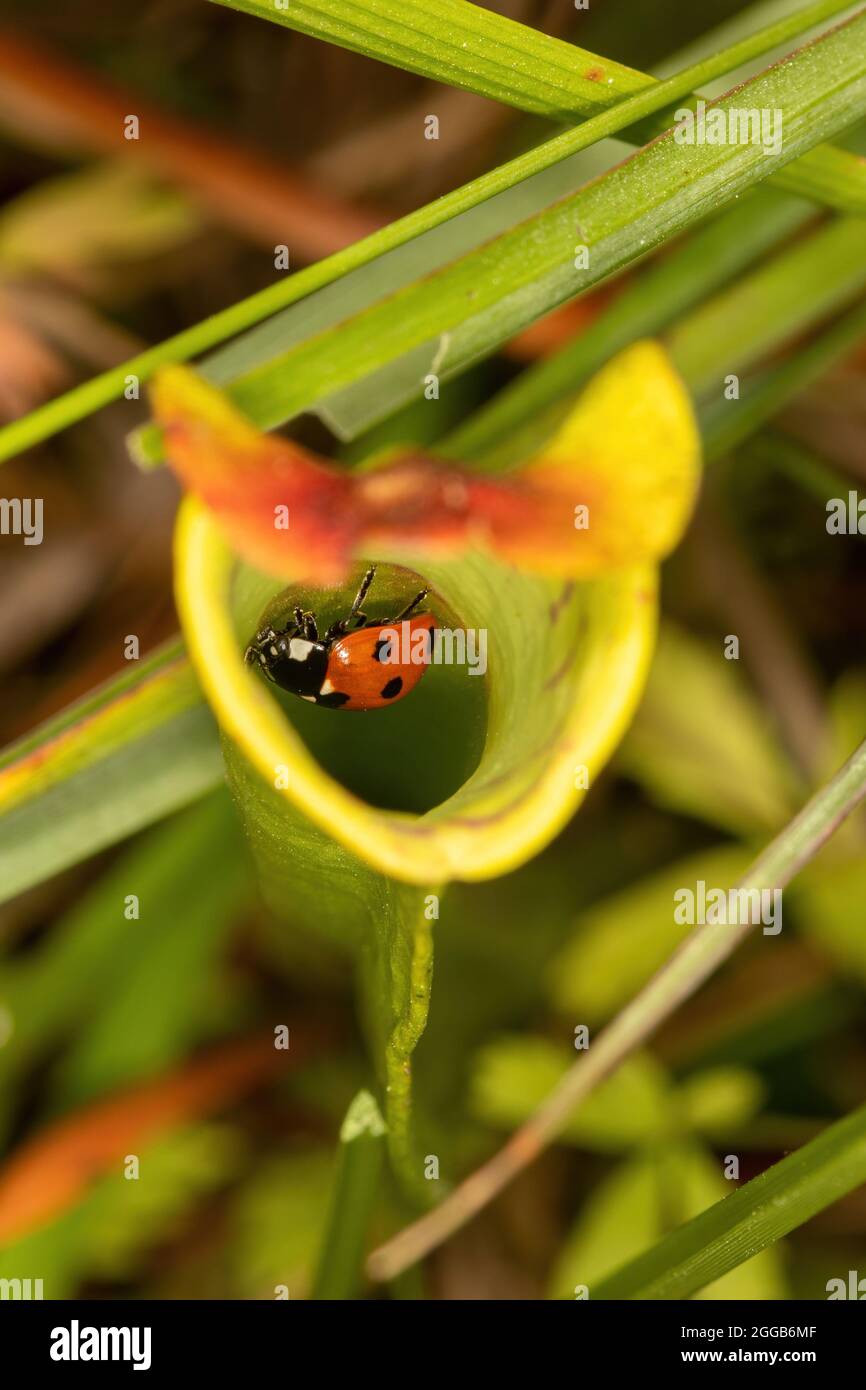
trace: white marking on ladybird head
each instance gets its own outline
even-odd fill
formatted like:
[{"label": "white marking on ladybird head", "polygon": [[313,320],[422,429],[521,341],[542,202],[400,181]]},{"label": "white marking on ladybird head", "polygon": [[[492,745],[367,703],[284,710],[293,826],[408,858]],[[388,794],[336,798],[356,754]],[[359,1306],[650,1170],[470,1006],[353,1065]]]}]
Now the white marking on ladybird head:
[{"label": "white marking on ladybird head", "polygon": [[335,688],[329,679],[326,678],[320,688],[320,695],[327,695],[334,692]]},{"label": "white marking on ladybird head", "polygon": [[302,695],[300,698],[306,701],[315,703],[317,698],[313,695]]},{"label": "white marking on ladybird head", "polygon": [[272,656],[278,656],[278,649],[276,645],[272,644],[270,646],[270,652]]},{"label": "white marking on ladybird head", "polygon": [[305,661],[312,649],[313,645],[310,641],[298,638],[294,638],[290,641],[289,648],[289,655],[292,660],[299,661]]}]

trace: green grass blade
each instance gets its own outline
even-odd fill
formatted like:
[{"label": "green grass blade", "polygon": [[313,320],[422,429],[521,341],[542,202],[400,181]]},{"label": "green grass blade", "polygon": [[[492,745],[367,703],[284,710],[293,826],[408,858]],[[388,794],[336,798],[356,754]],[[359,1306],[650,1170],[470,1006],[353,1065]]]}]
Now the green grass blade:
[{"label": "green grass blade", "polygon": [[350,1105],[341,1129],[337,1165],[331,1204],[322,1250],[310,1297],[319,1300],[346,1300],[356,1297],[363,1282],[363,1262],[369,1228],[375,1205],[381,1193],[385,1125],[374,1098],[369,1092],[361,1090]]},{"label": "green grass blade", "polygon": [[[444,450],[450,457],[485,453],[512,439],[513,435],[552,406],[569,398],[608,357],[643,336],[653,336],[680,319],[684,332],[694,319],[698,304],[787,237],[802,228],[813,214],[810,204],[761,187],[733,207],[700,228],[662,260],[646,268],[587,329],[550,356],[529,367],[449,435]],[[726,361],[721,352],[716,363],[721,371]]]},{"label": "green grass blade", "polygon": [[806,386],[817,380],[836,362],[840,361],[866,337],[866,303],[860,302],[819,336],[780,365],[766,370],[746,383],[735,411],[723,409],[717,400],[701,406],[700,419],[707,459],[713,460],[729,452],[775,415]]},{"label": "green grass blade", "polygon": [[[568,132],[491,171],[348,248],[272,286],[85,383],[0,430],[0,462],[81,419],[124,393],[129,374],[146,381],[160,365],[197,356],[375,259],[476,206],[603,137],[675,99],[676,95],[726,69],[748,50],[752,55],[800,31],[802,15],[738,42],[730,51],[705,58],[684,75],[642,92],[623,107],[590,120],[578,131]],[[832,171],[824,174],[827,186],[851,188],[854,181],[852,170],[862,174],[862,164],[843,152],[832,154]],[[834,12],[837,6],[820,4],[808,8],[808,14]],[[811,194],[820,171],[813,170],[812,183],[804,190]],[[779,170],[777,176],[790,179],[790,170]],[[822,161],[809,154],[810,168]]]},{"label": "green grass blade", "polygon": [[[267,0],[215,0],[225,6],[437,81],[482,95],[534,114],[569,121],[599,113],[626,97],[656,83],[656,78],[464,0],[313,0],[295,0],[285,8],[278,8]],[[769,47],[774,47],[851,8],[851,0],[828,0],[800,8],[765,27],[777,33]],[[726,46],[732,55],[726,71],[733,70],[756,56],[747,36]]]},{"label": "green grass blade", "polygon": [[651,1249],[590,1291],[594,1299],[685,1299],[755,1255],[866,1181],[866,1105],[842,1120],[830,1126],[822,1134],[680,1228],[672,1232]]},{"label": "green grass blade", "polygon": [[[701,402],[701,427],[710,457],[747,435],[856,340],[856,311],[837,335],[831,328],[818,345],[798,348],[788,363],[767,375],[758,394],[745,382],[739,403],[723,398],[723,377],[743,372],[860,295],[866,287],[866,245],[860,220],[841,218],[820,227],[757,267],[751,274],[695,307],[690,307],[807,219],[807,205],[763,189],[702,229],[669,256],[638,278],[586,331],[550,357],[526,370],[449,437],[442,451],[455,456],[493,451],[493,461],[505,461],[524,444],[520,431],[551,420],[600,360],[641,336],[660,333],[674,318],[665,338],[688,387]],[[684,306],[692,312],[675,317]]]},{"label": "green grass blade", "polygon": [[[866,100],[866,13],[861,15],[726,98],[721,107],[781,109],[786,136],[782,153],[773,156],[752,145],[700,146],[677,145],[672,133],[565,200],[435,274],[287,352],[274,355],[272,335],[268,335],[269,360],[262,362],[254,331],[217,360],[221,378],[231,373],[230,395],[258,424],[272,428],[304,410],[317,410],[338,433],[354,433],[421,393],[425,375],[435,359],[444,379],[494,350],[501,342],[565,300],[580,293],[702,219],[835,130],[855,120]],[[589,267],[574,268],[575,244],[588,247]],[[351,430],[341,429],[341,408],[351,415]]]},{"label": "green grass blade", "polygon": [[[462,0],[327,0],[313,0],[279,9],[268,0],[215,0],[219,3],[441,82],[480,94],[533,114],[571,122],[617,105],[621,98],[659,86],[655,78]],[[780,174],[785,187],[804,196],[815,197],[842,211],[866,211],[866,171],[856,158],[841,150],[819,150],[808,156],[802,172],[796,165]],[[851,8],[850,0],[820,0],[782,17],[760,31],[769,41],[762,47],[759,35],[748,35],[725,47],[722,72],[736,71],[761,53],[778,47]],[[672,113],[625,134],[633,143],[643,144],[671,124]],[[690,89],[700,88],[718,74],[700,66],[715,61],[718,52],[703,56],[695,65]]]},{"label": "green grass blade", "polygon": [[218,0],[229,7],[441,82],[474,92],[542,116],[570,119],[594,113],[652,81],[642,74],[463,0],[330,0],[294,0],[283,10],[266,0]]},{"label": "green grass blade", "polygon": [[223,773],[215,725],[178,643],[147,660],[134,672],[117,678],[5,751],[0,759],[0,899],[7,899],[186,804],[218,784]]},{"label": "green grass blade", "polygon": [[[824,320],[857,297],[866,287],[866,223],[859,219],[839,218],[792,245],[720,296],[710,300],[667,334],[668,347],[695,396],[721,396],[726,374],[745,372],[780,344],[801,335],[811,324]],[[721,337],[729,345],[725,361],[721,360],[718,343]]]}]

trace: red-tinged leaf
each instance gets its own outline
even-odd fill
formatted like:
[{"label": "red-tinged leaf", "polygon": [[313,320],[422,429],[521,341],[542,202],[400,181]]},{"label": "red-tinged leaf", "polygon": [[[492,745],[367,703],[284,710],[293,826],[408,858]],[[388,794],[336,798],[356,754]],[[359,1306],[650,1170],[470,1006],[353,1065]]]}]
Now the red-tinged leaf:
[{"label": "red-tinged leaf", "polygon": [[422,556],[480,546],[528,570],[582,578],[660,558],[679,540],[695,497],[700,446],[686,390],[660,346],[641,342],[618,356],[591,382],[556,435],[537,456],[504,477],[475,473],[457,464],[412,452],[395,455],[370,472],[348,473],[289,440],[260,433],[219,392],[184,367],[172,366],[156,376],[152,392],[155,416],[163,431],[166,455],[184,484],[210,507],[237,552],[255,566],[290,581],[329,585],[345,580],[356,558],[389,547],[410,547]]},{"label": "red-tinged leaf", "polygon": [[126,1152],[191,1119],[225,1109],[283,1068],[295,1066],[310,1051],[304,1030],[293,1028],[291,1056],[275,1049],[272,1035],[240,1039],[191,1061],[184,1068],[96,1102],[55,1122],[11,1154],[0,1172],[0,1241],[4,1244],[44,1225],[81,1198],[95,1178],[117,1165],[118,1172]]}]

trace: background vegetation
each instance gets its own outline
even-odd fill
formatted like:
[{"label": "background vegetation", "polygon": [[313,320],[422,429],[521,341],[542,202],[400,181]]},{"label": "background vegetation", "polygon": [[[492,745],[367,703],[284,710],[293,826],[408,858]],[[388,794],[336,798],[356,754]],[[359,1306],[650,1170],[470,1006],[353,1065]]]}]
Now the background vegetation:
[{"label": "background vegetation", "polygon": [[[828,534],[826,502],[862,485],[866,423],[866,12],[836,4],[594,0],[588,11],[541,0],[262,3],[153,0],[130,14],[97,0],[66,10],[38,2],[0,10],[0,441],[4,496],[44,498],[45,544],[2,537],[0,841],[0,1277],[43,1278],[46,1296],[561,1298],[588,1284],[594,1297],[819,1298],[866,1259],[866,825],[854,808],[866,785],[862,754],[841,783],[830,780],[864,737],[866,571],[862,536]],[[537,686],[562,657],[545,580],[474,557],[436,564],[394,553],[435,580],[446,611],[487,623],[498,642],[489,698],[437,671],[405,706],[363,724],[286,704],[294,795],[276,805],[243,738],[218,736],[230,713],[231,662],[200,687],[212,635],[244,636],[280,583],[234,563],[223,588],[219,544],[188,503],[171,555],[179,491],[150,420],[146,383],[166,362],[191,360],[254,421],[354,467],[391,444],[411,444],[496,474],[541,447],[597,370],[647,336],[661,340],[695,405],[707,468],[697,514],[662,574],[659,642],[635,625],[628,578],[600,576],[569,597],[564,629],[587,632],[565,683],[593,769],[586,804],[556,782],[538,835],[457,837],[454,810],[487,806],[470,774],[499,760],[521,792],[536,781]],[[537,1135],[545,1101],[567,1075],[567,1092],[541,1152],[474,1221],[425,1227],[432,1255],[397,1246],[365,1267],[365,1257],[481,1165],[525,1121]],[[764,870],[785,888],[782,934],[700,939],[673,919],[675,888],[737,882],[778,835]],[[784,153],[653,143],[691,92],[717,97],[746,80],[750,103],[784,110]],[[401,874],[388,830],[394,811],[427,818],[433,849]],[[686,978],[639,993],[687,939]],[[444,345],[440,399],[424,399],[423,375]],[[576,1084],[574,1032],[582,1024],[593,1039]],[[586,271],[570,259],[575,238],[592,248]],[[139,115],[141,139],[123,140],[128,114]],[[792,62],[768,64],[826,32]],[[740,1194],[724,1172],[737,1156]]]}]

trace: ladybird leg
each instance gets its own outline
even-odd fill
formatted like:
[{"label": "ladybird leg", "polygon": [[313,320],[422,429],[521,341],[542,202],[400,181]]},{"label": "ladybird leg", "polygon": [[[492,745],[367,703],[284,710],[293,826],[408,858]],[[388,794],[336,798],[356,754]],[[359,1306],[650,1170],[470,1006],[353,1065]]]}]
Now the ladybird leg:
[{"label": "ladybird leg", "polygon": [[318,641],[318,635],[316,619],[314,613],[296,606],[293,611],[294,623],[284,630],[280,635],[282,636],[300,634],[307,640]]},{"label": "ladybird leg", "polygon": [[429,587],[425,587],[417,595],[404,609],[393,618],[389,620],[390,623],[395,624],[407,618],[428,595],[430,591]]},{"label": "ladybird leg", "polygon": [[352,626],[356,631],[369,624],[369,618],[361,609],[353,614],[333,623],[326,633],[325,640],[329,641],[337,637],[346,635]]},{"label": "ladybird leg", "polygon": [[262,646],[275,639],[277,635],[272,626],[266,625],[256,633],[254,637],[245,650],[244,657],[245,663],[252,664],[260,655]]}]

